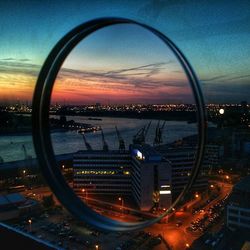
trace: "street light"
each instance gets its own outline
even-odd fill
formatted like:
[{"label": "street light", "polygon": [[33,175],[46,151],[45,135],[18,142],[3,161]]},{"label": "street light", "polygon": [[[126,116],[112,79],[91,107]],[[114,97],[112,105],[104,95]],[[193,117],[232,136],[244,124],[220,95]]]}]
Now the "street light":
[{"label": "street light", "polygon": [[[87,197],[88,199],[87,194],[88,196],[87,190],[83,188],[81,191],[83,191],[81,192],[85,194],[85,200],[87,204]],[[82,198],[84,198],[83,196]]]},{"label": "street light", "polygon": [[26,176],[26,170],[24,170],[22,171],[23,175],[23,178],[27,177]]},{"label": "street light", "polygon": [[195,198],[199,198],[199,194],[197,192],[195,195]]},{"label": "street light", "polygon": [[28,220],[29,226],[29,230],[31,233],[32,229],[31,231],[32,227],[32,220],[30,219]]},{"label": "street light", "polygon": [[187,243],[185,244],[186,248],[190,248],[190,244]]},{"label": "street light", "polygon": [[99,245],[97,244],[96,243],[95,248],[97,250],[99,250]]},{"label": "street light", "polygon": [[122,197],[119,197],[118,200],[121,201],[121,205],[122,207],[121,206],[122,214],[123,214],[124,200]]}]

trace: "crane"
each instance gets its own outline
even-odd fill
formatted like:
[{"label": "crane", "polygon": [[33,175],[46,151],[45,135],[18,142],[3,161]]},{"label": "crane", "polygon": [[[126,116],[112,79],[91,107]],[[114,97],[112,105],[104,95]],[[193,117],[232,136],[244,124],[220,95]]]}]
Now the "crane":
[{"label": "crane", "polygon": [[121,136],[121,135],[118,129],[117,130],[117,126],[115,126],[117,135],[119,142],[119,150],[121,151],[125,151],[125,143],[122,137]]},{"label": "crane", "polygon": [[103,147],[103,151],[109,151],[108,145],[106,141],[105,142],[104,134],[102,129],[101,127],[102,139]]},{"label": "crane", "polygon": [[85,145],[85,146],[88,151],[92,151],[93,150],[91,146],[87,141],[87,140],[83,132],[82,134],[83,138]]},{"label": "crane", "polygon": [[133,138],[133,143],[136,144],[144,144],[145,142],[146,137],[150,126],[151,124],[151,120],[147,126],[145,125],[144,124],[143,128],[141,128]]},{"label": "crane", "polygon": [[155,132],[154,144],[153,142],[154,145],[158,144],[159,138],[159,129],[160,121],[158,121]]},{"label": "crane", "polygon": [[142,144],[144,140],[143,136],[144,137],[145,126],[142,128],[141,128],[133,138],[133,143],[136,144]]},{"label": "crane", "polygon": [[156,129],[154,141],[154,145],[161,144],[163,142],[162,139],[162,135],[164,127],[165,127],[166,122],[165,120],[160,128],[160,122],[159,120],[156,128]]},{"label": "crane", "polygon": [[164,121],[162,125],[159,129],[159,143],[162,143],[163,142],[162,138],[163,130],[166,124],[166,121]]},{"label": "crane", "polygon": [[144,129],[146,129],[144,133],[144,142],[145,144],[146,137],[148,133],[149,129],[151,125],[151,121],[150,121],[146,128]]}]

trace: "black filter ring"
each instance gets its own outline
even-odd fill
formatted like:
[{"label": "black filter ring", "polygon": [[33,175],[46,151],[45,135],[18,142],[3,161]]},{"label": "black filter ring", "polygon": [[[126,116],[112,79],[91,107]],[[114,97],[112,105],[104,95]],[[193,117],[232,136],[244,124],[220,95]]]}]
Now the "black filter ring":
[{"label": "black filter ring", "polygon": [[[183,54],[172,41],[163,34],[155,29],[149,26],[129,19],[112,17],[106,17],[92,20],[76,27],[66,34],[55,46],[51,51],[44,63],[40,71],[37,81],[33,97],[32,112],[32,119],[33,141],[39,165],[45,179],[53,192],[62,205],[78,219],[99,229],[110,231],[126,231],[139,230],[145,227],[149,226],[158,221],[171,212],[178,202],[182,200],[189,190],[195,181],[200,170],[203,156],[206,136],[206,127],[207,123],[205,106],[203,97],[198,80],[191,66]],[[179,61],[190,83],[197,107],[198,133],[198,143],[197,152],[194,165],[189,180],[187,184],[182,192],[169,209],[157,218],[141,222],[130,223],[128,222],[120,222],[103,216],[95,212],[82,201],[67,184],[60,170],[57,165],[51,141],[49,119],[49,112],[52,89],[56,78],[61,67],[65,59],[76,45],[90,34],[102,28],[118,24],[135,24],[151,32],[162,40],[171,50]]]}]

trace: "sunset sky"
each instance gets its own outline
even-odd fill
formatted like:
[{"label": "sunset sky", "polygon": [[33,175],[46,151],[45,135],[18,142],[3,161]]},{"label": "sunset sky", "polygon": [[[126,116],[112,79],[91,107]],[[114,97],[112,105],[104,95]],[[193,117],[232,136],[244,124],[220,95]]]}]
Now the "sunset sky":
[{"label": "sunset sky", "polygon": [[[67,32],[77,25],[93,18],[107,16],[117,16],[129,18],[153,26],[171,38],[184,53],[190,61],[198,76],[207,102],[239,102],[243,100],[250,101],[250,1],[244,1],[239,2],[226,0],[176,1],[169,0],[131,1],[126,0],[106,1],[43,1],[20,1],[0,2],[1,13],[0,18],[1,25],[0,50],[0,102],[31,101],[37,76],[44,61],[49,52],[58,40]],[[106,28],[90,36],[75,48],[65,62],[58,76],[53,93],[53,101],[72,103],[137,103],[192,102],[192,96],[185,77],[180,66],[168,48],[156,37],[141,28],[134,25],[120,25]]]},{"label": "sunset sky", "polygon": [[167,46],[158,38],[148,31],[136,25],[127,24],[115,25],[103,29],[90,36],[83,41],[74,49],[66,60],[58,76],[53,92],[52,102],[80,103],[89,104],[99,102],[103,104],[114,103],[122,104],[129,103],[151,103],[182,102],[183,99],[187,102],[193,102],[192,93],[185,75],[176,58]]}]

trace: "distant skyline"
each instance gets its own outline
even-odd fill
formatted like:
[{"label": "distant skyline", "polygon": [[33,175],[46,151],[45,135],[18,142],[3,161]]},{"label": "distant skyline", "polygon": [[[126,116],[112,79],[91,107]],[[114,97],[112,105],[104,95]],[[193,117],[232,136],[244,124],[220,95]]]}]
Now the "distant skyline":
[{"label": "distant skyline", "polygon": [[[207,103],[238,103],[242,100],[250,101],[250,28],[250,1],[244,1],[237,2],[224,0],[213,1],[164,1],[160,0],[138,1],[74,1],[70,2],[66,1],[54,2],[47,1],[39,2],[21,0],[0,3],[1,14],[0,63],[0,102],[25,101],[31,101],[36,79],[42,64],[54,44],[67,32],[75,26],[83,22],[97,17],[108,16],[118,16],[130,18],[151,25],[167,35],[180,47],[191,63],[200,80],[204,95]],[[162,54],[163,49],[156,37],[136,28],[124,28],[118,32],[114,26],[104,35],[95,35],[77,47],[65,64],[60,73],[55,89],[53,98],[61,102],[106,103],[111,102],[130,103],[148,103],[181,102],[193,102],[186,80],[174,58],[167,52]],[[75,89],[81,85],[81,91]],[[101,36],[103,43],[99,43]]]}]

